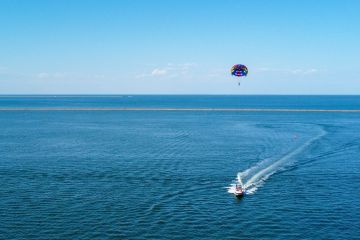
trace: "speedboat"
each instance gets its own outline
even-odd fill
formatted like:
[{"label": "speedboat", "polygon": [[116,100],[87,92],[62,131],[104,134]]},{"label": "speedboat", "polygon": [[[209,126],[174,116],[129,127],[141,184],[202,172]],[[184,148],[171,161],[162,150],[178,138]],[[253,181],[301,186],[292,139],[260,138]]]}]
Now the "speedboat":
[{"label": "speedboat", "polygon": [[244,191],[241,186],[237,185],[236,185],[235,189],[234,194],[237,198],[242,198],[244,195]]}]

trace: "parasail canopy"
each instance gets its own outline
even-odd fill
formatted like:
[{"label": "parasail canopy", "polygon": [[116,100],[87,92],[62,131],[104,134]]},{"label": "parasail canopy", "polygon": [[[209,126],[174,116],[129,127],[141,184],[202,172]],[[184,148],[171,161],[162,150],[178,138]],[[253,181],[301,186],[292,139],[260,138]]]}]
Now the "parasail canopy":
[{"label": "parasail canopy", "polygon": [[243,77],[247,76],[248,72],[248,70],[246,66],[241,64],[238,64],[234,65],[231,69],[231,74],[234,76],[239,77]]}]

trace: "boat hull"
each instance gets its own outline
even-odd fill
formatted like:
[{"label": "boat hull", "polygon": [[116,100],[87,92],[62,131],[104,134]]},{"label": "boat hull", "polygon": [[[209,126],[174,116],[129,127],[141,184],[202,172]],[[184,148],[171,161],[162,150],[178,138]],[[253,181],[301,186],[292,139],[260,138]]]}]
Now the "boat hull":
[{"label": "boat hull", "polygon": [[242,198],[244,194],[243,192],[239,193],[234,193],[235,197],[240,198]]}]

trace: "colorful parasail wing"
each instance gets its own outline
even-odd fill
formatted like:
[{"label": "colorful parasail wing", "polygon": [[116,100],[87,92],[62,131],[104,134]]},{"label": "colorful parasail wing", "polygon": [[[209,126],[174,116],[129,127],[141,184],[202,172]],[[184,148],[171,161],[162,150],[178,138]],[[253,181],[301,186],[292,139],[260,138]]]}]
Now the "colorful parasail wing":
[{"label": "colorful parasail wing", "polygon": [[248,70],[246,66],[241,64],[238,64],[234,65],[231,69],[231,74],[234,76],[239,77],[243,77],[247,76],[248,72]]}]

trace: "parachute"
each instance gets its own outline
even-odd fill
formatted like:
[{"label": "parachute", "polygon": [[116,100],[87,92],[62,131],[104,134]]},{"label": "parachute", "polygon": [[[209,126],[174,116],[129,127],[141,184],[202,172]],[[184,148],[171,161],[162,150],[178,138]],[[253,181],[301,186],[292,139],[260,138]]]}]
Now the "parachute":
[{"label": "parachute", "polygon": [[231,75],[237,77],[239,77],[238,82],[239,86],[240,84],[240,77],[246,77],[248,73],[248,70],[246,66],[245,65],[238,64],[234,65],[231,69]]}]

